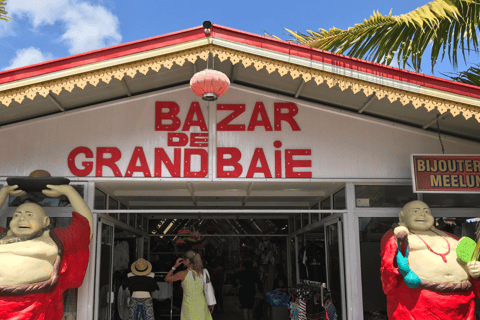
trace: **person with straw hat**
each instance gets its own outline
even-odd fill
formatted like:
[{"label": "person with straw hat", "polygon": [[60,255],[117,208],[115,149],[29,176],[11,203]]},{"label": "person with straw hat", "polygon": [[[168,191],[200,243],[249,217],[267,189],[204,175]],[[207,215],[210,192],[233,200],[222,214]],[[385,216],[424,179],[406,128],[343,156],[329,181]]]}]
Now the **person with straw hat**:
[{"label": "person with straw hat", "polygon": [[152,264],[148,261],[142,258],[140,258],[131,265],[131,271],[128,275],[129,290],[132,294],[129,304],[129,320],[154,320],[153,301],[152,303],[151,292],[159,289],[157,282],[154,279],[154,273],[152,272]]}]

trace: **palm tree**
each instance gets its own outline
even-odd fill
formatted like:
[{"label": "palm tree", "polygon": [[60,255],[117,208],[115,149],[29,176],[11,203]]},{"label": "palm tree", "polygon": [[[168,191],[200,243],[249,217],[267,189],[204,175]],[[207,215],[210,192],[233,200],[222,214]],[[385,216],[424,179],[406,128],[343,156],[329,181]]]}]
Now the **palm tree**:
[{"label": "palm tree", "polygon": [[[477,33],[480,27],[480,0],[435,0],[409,13],[397,16],[388,15],[384,16],[377,11],[367,20],[345,30],[338,29],[334,27],[329,30],[320,29],[316,31],[309,30],[304,34],[286,29],[293,37],[292,41],[309,46],[350,56],[389,65],[395,57],[399,66],[403,68],[408,64],[418,73],[421,69],[422,58],[427,48],[431,44],[431,61],[432,73],[439,56],[442,61],[446,54],[455,71],[458,65],[458,56],[461,52],[464,59],[467,51],[479,52]],[[451,78],[458,81],[467,80],[480,86],[479,73],[480,69],[472,67],[466,71]]]},{"label": "palm tree", "polygon": [[480,86],[480,65],[476,63],[476,65],[469,68],[466,71],[460,72],[456,74],[446,75],[448,77],[455,81],[473,85]]},{"label": "palm tree", "polygon": [[5,10],[6,4],[7,4],[5,0],[0,0],[0,18],[1,20],[10,21],[11,19],[11,17],[7,16],[7,11]]}]

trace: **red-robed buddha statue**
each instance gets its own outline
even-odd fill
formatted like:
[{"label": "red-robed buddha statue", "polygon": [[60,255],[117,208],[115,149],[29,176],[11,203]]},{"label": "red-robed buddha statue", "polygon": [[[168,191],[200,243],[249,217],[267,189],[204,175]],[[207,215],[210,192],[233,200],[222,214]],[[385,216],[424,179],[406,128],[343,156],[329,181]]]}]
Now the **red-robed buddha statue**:
[{"label": "red-robed buddha statue", "polygon": [[480,275],[480,263],[476,260],[464,265],[457,260],[456,248],[458,241],[457,237],[434,227],[434,219],[427,204],[421,201],[412,201],[405,205],[399,215],[399,226],[384,235],[381,242],[381,278],[384,292],[387,296],[387,310],[389,319],[446,320],[464,320],[475,319],[475,298],[480,296],[480,283],[477,279]]},{"label": "red-robed buddha statue", "polygon": [[[67,196],[73,208],[72,221],[70,225],[62,229],[52,228],[50,221],[42,207],[34,203],[24,203],[17,208],[9,225],[6,229],[0,227],[0,319],[33,320],[60,320],[63,316],[63,301],[62,296],[65,290],[72,288],[77,288],[82,284],[89,260],[89,245],[92,234],[93,217],[91,212],[84,200],[71,185],[47,185],[47,189],[42,191],[46,196],[55,197],[63,195]],[[19,196],[25,193],[16,185],[0,188],[0,208],[9,194]]]}]

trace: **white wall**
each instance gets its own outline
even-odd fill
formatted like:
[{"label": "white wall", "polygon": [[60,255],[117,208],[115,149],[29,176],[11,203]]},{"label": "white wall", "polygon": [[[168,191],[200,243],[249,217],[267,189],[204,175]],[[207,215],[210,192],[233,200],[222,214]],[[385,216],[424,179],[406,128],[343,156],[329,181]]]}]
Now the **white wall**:
[{"label": "white wall", "polygon": [[[303,156],[295,159],[312,160],[312,168],[302,168],[296,171],[312,171],[312,178],[410,178],[410,153],[435,154],[441,153],[440,143],[436,134],[417,129],[410,129],[401,125],[393,126],[381,121],[371,121],[368,117],[338,113],[318,105],[298,101],[299,113],[294,117],[302,131],[293,132],[288,124],[282,123],[283,131],[265,132],[262,126],[251,132],[217,132],[217,147],[234,147],[241,150],[243,171],[241,177],[245,177],[255,148],[263,148],[271,172],[274,178],[274,150],[297,149],[311,149],[311,156]],[[167,132],[155,131],[155,101],[175,101],[180,107],[179,118],[183,121],[192,101],[200,102],[204,118],[208,122],[207,102],[201,100],[187,87],[94,106],[86,109],[26,122],[0,129],[0,177],[28,175],[34,169],[45,169],[55,176],[73,177],[67,165],[67,157],[74,148],[85,145],[95,153],[97,147],[118,147],[122,153],[122,158],[116,163],[124,176],[135,146],[143,147],[150,171],[154,175],[154,148],[165,148],[169,156],[173,158],[173,147],[167,146]],[[255,102],[263,102],[272,126],[274,121],[274,103],[285,101],[272,95],[249,93],[237,88],[232,89],[216,103],[246,103],[246,112],[231,123],[248,125]],[[480,154],[480,144],[453,138],[444,138],[445,149],[448,154]],[[217,111],[217,123],[231,112]],[[103,177],[113,176],[112,171],[104,166]],[[272,143],[277,140],[282,142],[282,149],[276,149]],[[79,155],[76,162],[79,169],[84,158]],[[169,177],[168,171],[163,168],[163,177]],[[135,173],[133,177],[143,177],[142,173]],[[89,176],[95,177],[95,166]],[[195,163],[192,169],[199,168],[199,164]],[[259,173],[253,178],[264,178]],[[196,126],[191,131],[200,132]]]}]

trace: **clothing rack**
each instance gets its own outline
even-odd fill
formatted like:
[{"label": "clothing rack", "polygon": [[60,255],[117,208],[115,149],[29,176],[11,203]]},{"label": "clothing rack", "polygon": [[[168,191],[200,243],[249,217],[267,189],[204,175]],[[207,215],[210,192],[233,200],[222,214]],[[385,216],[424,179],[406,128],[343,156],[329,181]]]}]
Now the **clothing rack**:
[{"label": "clothing rack", "polygon": [[327,284],[325,283],[309,280],[303,280],[302,282],[304,286],[308,286],[316,288],[319,288],[321,293],[321,300],[322,308],[324,305],[324,289],[327,289],[328,291]]},{"label": "clothing rack", "polygon": [[[289,307],[290,318],[295,320],[304,319],[327,319],[332,314],[327,314],[327,305],[331,307],[331,302],[324,303],[329,296],[329,292],[326,283],[310,280],[301,280],[293,289],[297,291],[291,291],[292,297]],[[325,289],[328,292],[325,294]]]},{"label": "clothing rack", "polygon": [[[172,289],[172,295],[170,297],[171,303],[170,308],[170,312],[169,317],[170,315],[170,320],[174,319],[173,318],[173,287]],[[164,278],[169,273],[167,272],[154,272],[155,274],[155,278],[157,277]],[[167,314],[160,314],[160,317],[165,315]],[[172,286],[172,284],[170,281],[169,285]]]},{"label": "clothing rack", "polygon": [[303,284],[309,286],[320,288],[327,288],[327,284],[325,283],[309,280],[303,280]]}]

